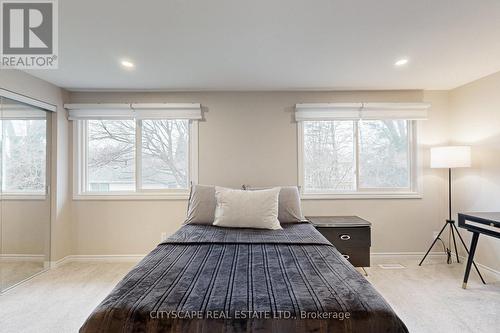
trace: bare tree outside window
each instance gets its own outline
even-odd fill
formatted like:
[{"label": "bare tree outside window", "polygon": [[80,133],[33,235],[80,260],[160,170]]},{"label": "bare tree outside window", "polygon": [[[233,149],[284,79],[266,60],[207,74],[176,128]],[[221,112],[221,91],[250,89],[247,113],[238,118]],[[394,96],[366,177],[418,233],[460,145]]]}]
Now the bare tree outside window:
[{"label": "bare tree outside window", "polygon": [[[88,169],[87,190],[92,191],[136,191],[136,185],[136,179],[135,175],[138,162],[141,166],[140,171],[142,183],[137,186],[144,189],[172,189],[188,187],[188,158],[189,136],[189,120],[143,120],[137,122],[133,120],[92,120],[87,122],[88,138]],[[141,147],[139,161],[136,160],[136,144],[138,132],[143,134],[139,140]],[[136,130],[136,126],[141,126],[141,131]]]},{"label": "bare tree outside window", "polygon": [[150,189],[175,188],[188,188],[188,154],[189,122],[186,120],[144,120],[142,123],[142,174],[143,188]]},{"label": "bare tree outside window", "polygon": [[411,122],[404,120],[370,120],[366,121],[303,121],[303,155],[304,187],[306,192],[346,192],[362,189],[407,189],[411,187],[411,176],[409,128]]},{"label": "bare tree outside window", "polygon": [[406,188],[410,186],[410,180],[408,126],[407,121],[401,120],[376,120],[372,121],[359,121],[359,150],[359,177],[360,187],[367,188]]},{"label": "bare tree outside window", "polygon": [[353,121],[306,121],[304,124],[304,184],[305,188],[311,191],[332,190],[338,191],[353,190],[355,186],[354,125]]},{"label": "bare tree outside window", "polygon": [[135,121],[131,120],[89,120],[87,123],[88,138],[87,175],[87,190],[92,191],[135,191]]}]

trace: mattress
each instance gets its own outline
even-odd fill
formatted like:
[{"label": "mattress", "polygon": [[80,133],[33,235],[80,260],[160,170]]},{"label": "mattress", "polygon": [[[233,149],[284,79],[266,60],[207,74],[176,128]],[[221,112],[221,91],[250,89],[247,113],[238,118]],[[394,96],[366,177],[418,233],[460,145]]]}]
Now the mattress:
[{"label": "mattress", "polygon": [[203,225],[186,225],[158,246],[135,267],[124,278],[93,312],[81,328],[80,332],[285,332],[407,332],[407,328],[383,298],[360,273],[356,271],[324,237],[310,223],[292,223],[283,225],[283,230],[268,230],[225,228]]}]

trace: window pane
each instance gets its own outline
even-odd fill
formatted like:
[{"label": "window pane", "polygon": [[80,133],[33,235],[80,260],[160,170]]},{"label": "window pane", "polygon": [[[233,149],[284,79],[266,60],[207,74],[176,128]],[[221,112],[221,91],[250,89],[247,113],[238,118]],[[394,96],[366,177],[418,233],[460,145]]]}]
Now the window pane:
[{"label": "window pane", "polygon": [[359,121],[359,143],[360,141],[359,166],[360,170],[359,175],[360,188],[410,188],[409,147],[408,122],[404,120],[377,120],[375,121]]},{"label": "window pane", "polygon": [[[3,144],[1,144],[3,149],[2,156],[3,163],[2,174],[2,188],[4,192],[17,193],[45,193],[46,179],[46,119],[25,119],[5,120],[2,121],[2,134]],[[44,111],[39,111],[41,118],[46,116]]]},{"label": "window pane", "polygon": [[87,190],[94,192],[123,191],[135,191],[135,120],[89,120],[87,123],[88,134],[87,181]]},{"label": "window pane", "polygon": [[189,125],[189,121],[185,120],[144,120],[142,123],[142,187],[145,189],[163,189],[188,188],[188,177]]},{"label": "window pane", "polygon": [[354,167],[355,163],[354,144],[354,123],[351,121],[307,121],[303,123],[304,129],[304,173],[305,179],[304,184],[306,191],[319,191],[323,190],[350,191],[355,189],[355,178]]}]

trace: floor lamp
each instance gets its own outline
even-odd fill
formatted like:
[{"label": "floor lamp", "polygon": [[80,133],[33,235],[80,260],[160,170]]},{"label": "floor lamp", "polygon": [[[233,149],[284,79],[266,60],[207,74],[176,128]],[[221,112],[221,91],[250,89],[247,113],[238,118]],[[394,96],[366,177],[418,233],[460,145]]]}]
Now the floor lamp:
[{"label": "floor lamp", "polygon": [[[441,168],[448,169],[448,200],[449,216],[441,230],[434,240],[423,258],[419,264],[420,267],[423,262],[445,229],[449,226],[453,242],[454,248],[457,260],[457,262],[460,262],[456,242],[455,233],[456,233],[465,249],[468,255],[469,252],[467,247],[458,230],[452,217],[452,169],[471,167],[471,151],[469,146],[444,146],[442,147],[437,147],[431,148],[431,168]],[[485,282],[478,269],[475,263],[473,262],[475,268],[483,283]]]}]

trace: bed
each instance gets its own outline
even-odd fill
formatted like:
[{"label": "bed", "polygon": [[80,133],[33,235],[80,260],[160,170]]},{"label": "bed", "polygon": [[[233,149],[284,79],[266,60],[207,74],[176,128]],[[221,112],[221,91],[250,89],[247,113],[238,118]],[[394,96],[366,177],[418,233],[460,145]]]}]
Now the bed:
[{"label": "bed", "polygon": [[80,329],[80,333],[99,332],[347,332],[407,332],[405,325],[381,296],[361,274],[355,270],[325,238],[309,223],[283,223],[283,230],[272,230],[225,228],[206,225],[185,225],[143,259],[114,289],[93,312]]}]

